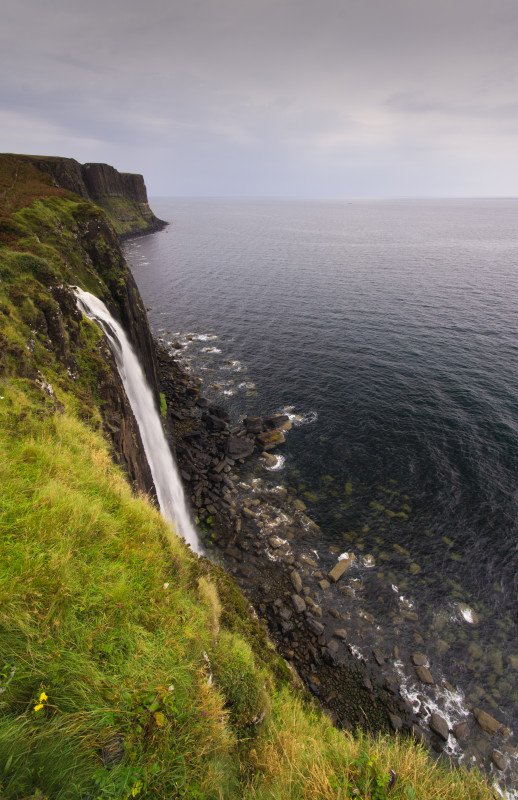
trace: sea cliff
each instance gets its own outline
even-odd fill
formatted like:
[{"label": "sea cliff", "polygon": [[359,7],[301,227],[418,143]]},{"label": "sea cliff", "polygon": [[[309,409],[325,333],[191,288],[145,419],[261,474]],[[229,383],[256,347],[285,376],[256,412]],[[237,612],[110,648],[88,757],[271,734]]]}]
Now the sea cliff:
[{"label": "sea cliff", "polygon": [[[72,160],[7,155],[0,158],[0,475],[2,480],[0,622],[0,790],[2,798],[215,798],[289,799],[304,798],[490,798],[493,794],[477,773],[453,772],[435,763],[409,739],[368,737],[360,731],[339,731],[303,687],[295,671],[276,651],[254,609],[228,574],[207,559],[194,556],[155,509],[152,482],[135,421],[104,335],[78,311],[72,287],[78,286],[101,297],[128,332],[158,401],[157,359],[141,298],[120,250],[116,213],[102,211],[99,198],[114,197],[144,205],[143,181],[100,165],[80,165]],[[184,377],[160,355],[160,380],[192,402],[194,387],[182,384]],[[177,405],[180,424],[192,424]]]},{"label": "sea cliff", "polygon": [[155,216],[149,206],[146,188],[142,174],[120,173],[112,166],[102,163],[90,163],[82,164],[71,158],[25,155],[4,155],[3,160],[10,159],[18,170],[22,163],[30,164],[50,177],[53,185],[78,195],[102,208],[108,215],[116,231],[121,237],[139,235],[159,230],[168,224]]}]

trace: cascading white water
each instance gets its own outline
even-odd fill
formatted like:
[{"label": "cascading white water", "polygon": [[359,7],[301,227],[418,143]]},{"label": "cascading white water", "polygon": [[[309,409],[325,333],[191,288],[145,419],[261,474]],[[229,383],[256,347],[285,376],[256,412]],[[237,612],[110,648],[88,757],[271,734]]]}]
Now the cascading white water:
[{"label": "cascading white water", "polygon": [[167,519],[175,523],[176,529],[195,552],[201,554],[202,550],[198,536],[191,520],[177,468],[163,431],[160,417],[155,404],[153,396],[139,361],[122,327],[112,316],[103,302],[95,296],[74,286],[79,307],[86,316],[100,326],[107,338],[111,349],[129,401],[138,424],[145,452],[154,482],[161,513]]}]

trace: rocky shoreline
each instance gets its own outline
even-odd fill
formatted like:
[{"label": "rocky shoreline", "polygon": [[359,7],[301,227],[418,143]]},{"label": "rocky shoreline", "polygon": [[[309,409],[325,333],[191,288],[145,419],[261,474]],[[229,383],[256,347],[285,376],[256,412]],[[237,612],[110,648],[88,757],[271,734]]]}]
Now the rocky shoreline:
[{"label": "rocky shoreline", "polygon": [[[166,349],[157,343],[160,388],[165,397],[173,447],[186,492],[192,506],[210,558],[222,564],[244,591],[280,652],[338,727],[410,736],[423,743],[435,755],[451,756],[475,764],[501,780],[504,772],[509,788],[517,790],[518,782],[511,770],[518,757],[518,750],[509,743],[512,732],[487,713],[475,707],[452,726],[439,707],[457,704],[460,698],[454,686],[446,680],[435,680],[426,652],[402,651],[396,641],[386,641],[372,614],[362,608],[362,581],[349,573],[356,554],[343,554],[331,570],[323,570],[311,545],[318,540],[320,529],[307,515],[304,503],[281,486],[269,486],[249,465],[272,466],[275,460],[270,451],[284,442],[284,432],[292,426],[288,416],[250,417],[234,423],[224,409],[209,402],[201,393],[201,380],[183,368]],[[434,690],[438,701],[431,706],[427,697],[416,692],[409,702],[401,688],[406,676],[424,688]],[[362,654],[353,642],[362,641]]]}]

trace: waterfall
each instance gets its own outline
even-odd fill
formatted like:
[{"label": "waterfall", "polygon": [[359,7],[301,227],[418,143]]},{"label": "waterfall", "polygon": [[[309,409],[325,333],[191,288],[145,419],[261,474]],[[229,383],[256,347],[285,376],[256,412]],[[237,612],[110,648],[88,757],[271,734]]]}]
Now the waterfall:
[{"label": "waterfall", "polygon": [[74,286],[78,306],[85,315],[100,326],[107,338],[128,398],[139,428],[145,452],[151,471],[161,512],[165,519],[174,522],[177,531],[196,553],[202,554],[200,542],[189,513],[178,471],[164,433],[160,416],[156,407],[153,395],[138,359],[123,328],[112,316],[103,302],[95,296]]}]

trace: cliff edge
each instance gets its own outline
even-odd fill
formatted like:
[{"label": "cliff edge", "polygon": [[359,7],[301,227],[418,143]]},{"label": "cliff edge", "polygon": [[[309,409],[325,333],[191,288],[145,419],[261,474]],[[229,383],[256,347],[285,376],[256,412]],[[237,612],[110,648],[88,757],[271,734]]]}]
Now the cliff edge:
[{"label": "cliff edge", "polygon": [[6,157],[29,163],[50,176],[55,186],[79,195],[86,200],[93,202],[107,213],[117,233],[121,238],[133,235],[144,234],[162,229],[168,224],[154,215],[149,206],[145,183],[142,174],[121,173],[112,166],[102,163],[90,163],[82,164],[71,158],[49,156],[5,154],[1,157]]}]

